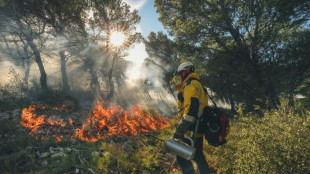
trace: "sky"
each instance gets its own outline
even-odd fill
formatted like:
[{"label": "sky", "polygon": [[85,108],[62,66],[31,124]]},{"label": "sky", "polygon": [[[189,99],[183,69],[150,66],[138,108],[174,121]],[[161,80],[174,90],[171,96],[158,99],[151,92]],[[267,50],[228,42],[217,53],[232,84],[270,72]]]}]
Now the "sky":
[{"label": "sky", "polygon": [[140,24],[138,26],[141,31],[140,31],[144,37],[147,37],[150,32],[153,31],[155,32],[162,31],[166,34],[167,34],[167,32],[164,28],[160,21],[158,19],[160,14],[156,13],[156,9],[154,6],[154,0],[122,0],[131,6],[131,8],[136,9],[138,10],[138,14],[141,18]]},{"label": "sky", "polygon": [[[166,34],[168,35],[167,31],[164,28],[162,24],[158,19],[160,14],[156,13],[156,9],[154,6],[154,0],[122,0],[125,2],[130,5],[132,9],[136,9],[138,10],[138,14],[141,18],[140,22],[137,26],[137,31],[141,33],[143,37],[147,38],[150,32],[157,32],[161,31]],[[125,58],[126,59],[133,62],[139,66],[143,63],[144,59],[148,56],[145,50],[145,44],[141,43],[135,45],[134,49],[129,50],[129,54],[130,55]]]}]

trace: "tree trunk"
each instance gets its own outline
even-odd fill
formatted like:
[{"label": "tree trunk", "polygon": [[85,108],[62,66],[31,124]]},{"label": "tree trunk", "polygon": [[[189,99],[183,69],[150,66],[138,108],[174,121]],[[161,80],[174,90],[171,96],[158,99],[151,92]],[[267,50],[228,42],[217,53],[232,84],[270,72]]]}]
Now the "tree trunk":
[{"label": "tree trunk", "polygon": [[112,78],[113,71],[114,65],[116,60],[115,60],[117,57],[117,55],[114,55],[112,62],[112,66],[110,72],[108,81],[109,87],[109,94],[107,96],[107,100],[113,99],[112,98],[114,94],[114,82]]},{"label": "tree trunk", "polygon": [[[44,94],[49,94],[49,91],[47,85],[47,76],[44,67],[41,57],[40,52],[36,45],[34,44],[33,39],[31,36],[29,36],[23,32],[23,35],[26,39],[27,44],[28,44],[33,52],[34,56],[35,56],[35,60],[39,68],[40,74],[40,81],[41,89]],[[24,28],[19,17],[16,18],[17,25],[18,25],[20,30],[24,31]]]},{"label": "tree trunk", "polygon": [[100,95],[100,87],[99,83],[96,69],[92,66],[89,66],[90,76],[91,74],[91,80],[90,87],[94,96],[96,97],[96,96]]},{"label": "tree trunk", "polygon": [[114,82],[111,78],[111,81],[110,79],[108,83],[109,85],[109,92],[106,98],[107,100],[111,100],[113,98],[115,90],[114,92]]},{"label": "tree trunk", "polygon": [[29,88],[28,89],[29,85],[28,86],[29,82],[28,84],[30,70],[31,62],[29,57],[26,61],[25,70],[24,81],[26,88],[27,91]]},{"label": "tree trunk", "polygon": [[28,46],[29,45],[33,52],[35,57],[35,60],[39,68],[40,74],[40,81],[41,89],[43,93],[48,94],[49,91],[47,85],[47,76],[42,61],[39,50],[38,50],[37,46],[33,43],[33,39],[28,37],[26,37],[27,41]]},{"label": "tree trunk", "polygon": [[64,93],[66,93],[70,91],[70,87],[69,87],[67,75],[66,68],[66,60],[65,60],[66,58],[64,53],[66,52],[64,51],[59,51],[60,58],[61,62],[61,67],[62,81],[63,89],[62,89]]},{"label": "tree trunk", "polygon": [[31,56],[28,51],[28,46],[22,38],[20,37],[23,44],[24,55],[25,59],[24,61],[27,63],[24,64],[23,62],[24,66],[25,73],[24,76],[24,81],[26,89],[27,91],[29,88],[29,84],[28,86],[29,82],[28,84],[30,70],[31,62]]}]

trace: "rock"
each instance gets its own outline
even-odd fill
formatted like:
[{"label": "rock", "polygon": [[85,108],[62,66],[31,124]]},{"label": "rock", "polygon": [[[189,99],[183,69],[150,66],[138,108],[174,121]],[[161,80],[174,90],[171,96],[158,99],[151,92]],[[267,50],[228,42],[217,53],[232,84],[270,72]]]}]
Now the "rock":
[{"label": "rock", "polygon": [[4,112],[0,112],[0,120],[3,120],[11,118],[10,117],[10,115],[8,113]]},{"label": "rock", "polygon": [[16,109],[12,111],[11,112],[11,119],[13,119],[20,118],[21,114],[21,109]]},{"label": "rock", "polygon": [[70,152],[74,150],[69,147],[66,147],[65,150],[66,152]]},{"label": "rock", "polygon": [[47,166],[48,164],[49,163],[45,160],[41,163],[43,167],[44,166]]},{"label": "rock", "polygon": [[28,152],[32,150],[32,146],[27,146],[26,148],[26,152],[27,150]]},{"label": "rock", "polygon": [[63,152],[65,150],[61,147],[58,148],[50,147],[49,150],[51,154],[55,154],[61,152]]},{"label": "rock", "polygon": [[54,154],[51,156],[52,158],[63,157],[67,156],[65,153],[61,152]]},{"label": "rock", "polygon": [[55,152],[54,147],[50,147],[49,150],[51,154],[54,154],[58,152]]},{"label": "rock", "polygon": [[61,147],[57,148],[54,149],[57,150],[61,152],[63,152],[65,150]]},{"label": "rock", "polygon": [[95,152],[92,152],[92,156],[99,156],[100,152],[97,151],[93,151]]},{"label": "rock", "polygon": [[75,173],[79,173],[79,169],[77,168],[76,167]]},{"label": "rock", "polygon": [[49,152],[44,152],[40,154],[39,153],[39,158],[44,158],[48,156],[49,156]]}]

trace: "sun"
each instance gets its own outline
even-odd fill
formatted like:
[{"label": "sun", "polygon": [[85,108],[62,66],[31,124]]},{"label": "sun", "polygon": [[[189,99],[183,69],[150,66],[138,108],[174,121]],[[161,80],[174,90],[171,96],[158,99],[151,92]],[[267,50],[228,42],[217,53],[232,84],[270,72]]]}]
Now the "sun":
[{"label": "sun", "polygon": [[121,46],[124,42],[126,38],[125,34],[124,34],[121,32],[117,31],[113,31],[110,36],[110,43],[114,46]]}]

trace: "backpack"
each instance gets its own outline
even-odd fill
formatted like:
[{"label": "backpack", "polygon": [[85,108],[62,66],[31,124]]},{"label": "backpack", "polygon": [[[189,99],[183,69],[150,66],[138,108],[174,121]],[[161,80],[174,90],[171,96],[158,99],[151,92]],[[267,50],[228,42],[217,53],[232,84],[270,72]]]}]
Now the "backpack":
[{"label": "backpack", "polygon": [[[226,137],[227,137],[229,133],[230,127],[229,121],[225,115],[224,112],[217,108],[216,104],[209,94],[208,94],[207,90],[204,86],[204,92],[205,92],[211,100],[214,106],[212,107],[208,106],[204,108],[204,110],[203,115],[199,118],[198,129],[197,131],[205,134],[205,139],[209,142],[207,143],[211,145],[217,147],[226,143],[227,142]],[[188,83],[189,83],[193,80],[196,80],[201,83],[198,79],[190,79]]]},{"label": "backpack", "polygon": [[205,139],[207,140],[209,144],[216,147],[222,145],[226,143],[226,138],[229,133],[230,126],[229,121],[226,117],[224,113],[217,108],[215,104],[214,107],[209,107],[209,106],[205,108],[204,113],[200,120],[200,124],[202,131],[205,135]]}]

